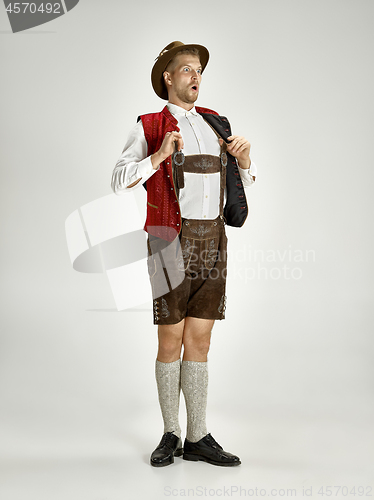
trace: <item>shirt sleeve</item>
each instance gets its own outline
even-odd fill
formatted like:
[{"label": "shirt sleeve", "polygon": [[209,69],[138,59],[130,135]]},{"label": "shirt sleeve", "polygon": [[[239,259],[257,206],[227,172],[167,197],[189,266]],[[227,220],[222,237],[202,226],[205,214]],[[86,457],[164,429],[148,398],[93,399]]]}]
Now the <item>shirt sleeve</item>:
[{"label": "shirt sleeve", "polygon": [[[121,194],[126,191],[138,187],[153,175],[157,170],[153,169],[151,160],[151,156],[147,156],[147,143],[144,134],[143,124],[140,120],[131,131],[128,138],[121,155],[116,164],[112,176],[111,187],[115,194]],[[127,187],[131,185],[135,183],[132,187]]]},{"label": "shirt sleeve", "polygon": [[243,169],[238,166],[239,174],[240,174],[243,185],[245,187],[251,186],[255,181],[257,177],[257,168],[254,162],[251,159],[251,164],[249,169]]}]

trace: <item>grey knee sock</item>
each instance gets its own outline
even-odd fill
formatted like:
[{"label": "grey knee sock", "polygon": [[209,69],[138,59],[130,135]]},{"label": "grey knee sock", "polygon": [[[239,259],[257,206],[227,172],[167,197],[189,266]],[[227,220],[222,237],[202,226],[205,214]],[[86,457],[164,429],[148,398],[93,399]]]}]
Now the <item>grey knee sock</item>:
[{"label": "grey knee sock", "polygon": [[160,362],[156,358],[156,363],[155,370],[159,401],[164,423],[164,433],[168,432],[172,432],[179,437],[181,436],[181,430],[178,417],[179,411],[180,385],[180,373],[181,363],[179,358],[176,362],[166,363]]},{"label": "grey knee sock", "polygon": [[181,372],[181,387],[185,398],[187,413],[187,433],[186,438],[192,442],[197,442],[207,434],[206,419],[207,394],[208,380],[208,362],[186,361],[182,361]]}]

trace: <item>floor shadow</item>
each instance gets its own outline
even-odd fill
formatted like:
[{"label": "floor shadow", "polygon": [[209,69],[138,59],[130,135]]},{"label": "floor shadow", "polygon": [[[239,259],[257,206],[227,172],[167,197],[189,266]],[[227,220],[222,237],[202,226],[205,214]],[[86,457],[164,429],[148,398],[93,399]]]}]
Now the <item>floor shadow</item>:
[{"label": "floor shadow", "polygon": [[55,31],[22,31],[14,33],[10,30],[2,30],[1,32],[0,30],[0,34],[17,34],[15,35],[22,34],[32,35],[35,34],[41,34],[58,33]]}]

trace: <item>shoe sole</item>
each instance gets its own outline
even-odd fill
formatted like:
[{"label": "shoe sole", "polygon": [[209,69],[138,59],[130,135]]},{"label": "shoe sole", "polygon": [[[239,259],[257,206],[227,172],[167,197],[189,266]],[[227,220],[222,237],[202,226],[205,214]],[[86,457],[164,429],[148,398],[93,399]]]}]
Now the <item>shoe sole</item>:
[{"label": "shoe sole", "polygon": [[162,467],[170,465],[174,463],[174,457],[178,457],[182,455],[183,455],[183,448],[179,448],[181,449],[177,449],[172,456],[171,455],[170,461],[162,463],[155,463],[151,461],[150,462],[151,465],[155,467]]},{"label": "shoe sole", "polygon": [[220,466],[229,467],[236,466],[241,464],[241,461],[235,462],[217,462],[201,455],[184,453],[183,455],[183,459],[189,461],[203,461],[213,465]]}]

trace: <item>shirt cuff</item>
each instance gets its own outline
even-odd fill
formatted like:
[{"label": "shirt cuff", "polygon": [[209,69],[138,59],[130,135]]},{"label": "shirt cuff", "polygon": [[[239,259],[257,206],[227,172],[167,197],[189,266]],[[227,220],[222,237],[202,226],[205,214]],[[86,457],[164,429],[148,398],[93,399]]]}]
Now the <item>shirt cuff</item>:
[{"label": "shirt cuff", "polygon": [[151,159],[151,155],[143,160],[141,160],[138,164],[138,176],[142,178],[143,181],[147,180],[156,170],[153,167]]},{"label": "shirt cuff", "polygon": [[257,177],[257,168],[254,162],[251,159],[251,164],[249,169],[243,169],[238,165],[239,172],[244,186],[247,186],[252,185]]},{"label": "shirt cuff", "polygon": [[[151,155],[137,163],[136,172],[128,180],[128,185],[130,185],[139,180],[141,184],[145,182],[158,170],[153,169],[152,161],[151,160]],[[132,189],[131,187],[127,189]]]}]

